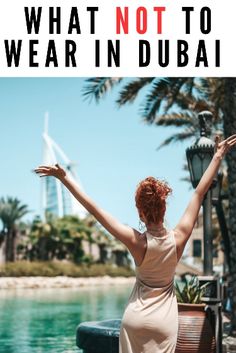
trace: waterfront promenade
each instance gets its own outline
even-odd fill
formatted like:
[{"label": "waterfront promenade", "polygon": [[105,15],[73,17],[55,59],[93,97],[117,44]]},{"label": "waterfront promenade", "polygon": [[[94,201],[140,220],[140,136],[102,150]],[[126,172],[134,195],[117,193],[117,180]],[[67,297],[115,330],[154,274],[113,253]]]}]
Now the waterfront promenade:
[{"label": "waterfront promenade", "polygon": [[70,277],[64,276],[48,277],[34,276],[30,277],[0,277],[0,289],[7,289],[30,288],[62,288],[92,286],[117,285],[129,284],[132,286],[135,281],[135,277],[113,277],[109,276],[93,277]]}]

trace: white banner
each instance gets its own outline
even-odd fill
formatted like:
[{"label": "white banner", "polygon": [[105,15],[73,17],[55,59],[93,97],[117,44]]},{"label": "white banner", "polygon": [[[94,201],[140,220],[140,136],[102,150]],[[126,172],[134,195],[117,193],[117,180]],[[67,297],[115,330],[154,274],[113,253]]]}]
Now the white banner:
[{"label": "white banner", "polygon": [[92,76],[208,76],[223,77],[236,76],[235,23],[236,4],[235,0],[220,1],[216,0],[161,0],[156,1],[148,0],[90,0],[82,1],[68,0],[64,1],[56,0],[10,0],[0,2],[0,76],[15,77],[43,76],[47,77]]}]

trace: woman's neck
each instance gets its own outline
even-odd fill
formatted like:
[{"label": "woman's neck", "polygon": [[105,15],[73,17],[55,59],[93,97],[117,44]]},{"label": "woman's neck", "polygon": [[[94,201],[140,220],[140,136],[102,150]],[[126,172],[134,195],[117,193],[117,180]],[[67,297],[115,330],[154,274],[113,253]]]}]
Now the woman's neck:
[{"label": "woman's neck", "polygon": [[150,223],[152,224],[146,224],[146,228],[148,232],[159,232],[165,229],[165,228],[163,224],[163,223],[156,224]]}]

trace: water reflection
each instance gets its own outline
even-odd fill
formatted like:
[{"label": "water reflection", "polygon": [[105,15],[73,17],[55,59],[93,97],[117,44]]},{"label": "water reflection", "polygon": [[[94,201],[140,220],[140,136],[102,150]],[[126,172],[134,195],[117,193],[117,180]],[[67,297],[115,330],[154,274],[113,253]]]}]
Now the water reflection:
[{"label": "water reflection", "polygon": [[75,331],[78,324],[83,321],[100,320],[121,317],[127,300],[132,288],[130,285],[116,285],[114,286],[73,288],[57,289],[34,289],[0,290],[0,353],[72,353],[79,352],[75,345]]}]

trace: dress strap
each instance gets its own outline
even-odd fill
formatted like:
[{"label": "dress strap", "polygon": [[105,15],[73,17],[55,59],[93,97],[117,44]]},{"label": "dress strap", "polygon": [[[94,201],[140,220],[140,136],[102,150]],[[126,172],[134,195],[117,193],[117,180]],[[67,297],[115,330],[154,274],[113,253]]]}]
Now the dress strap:
[{"label": "dress strap", "polygon": [[140,235],[146,239],[146,250],[143,258],[141,264],[137,265],[135,261],[135,264],[136,268],[138,268],[142,266],[146,259],[148,251],[149,245],[148,246],[149,242],[149,236],[147,231],[146,231]]}]

